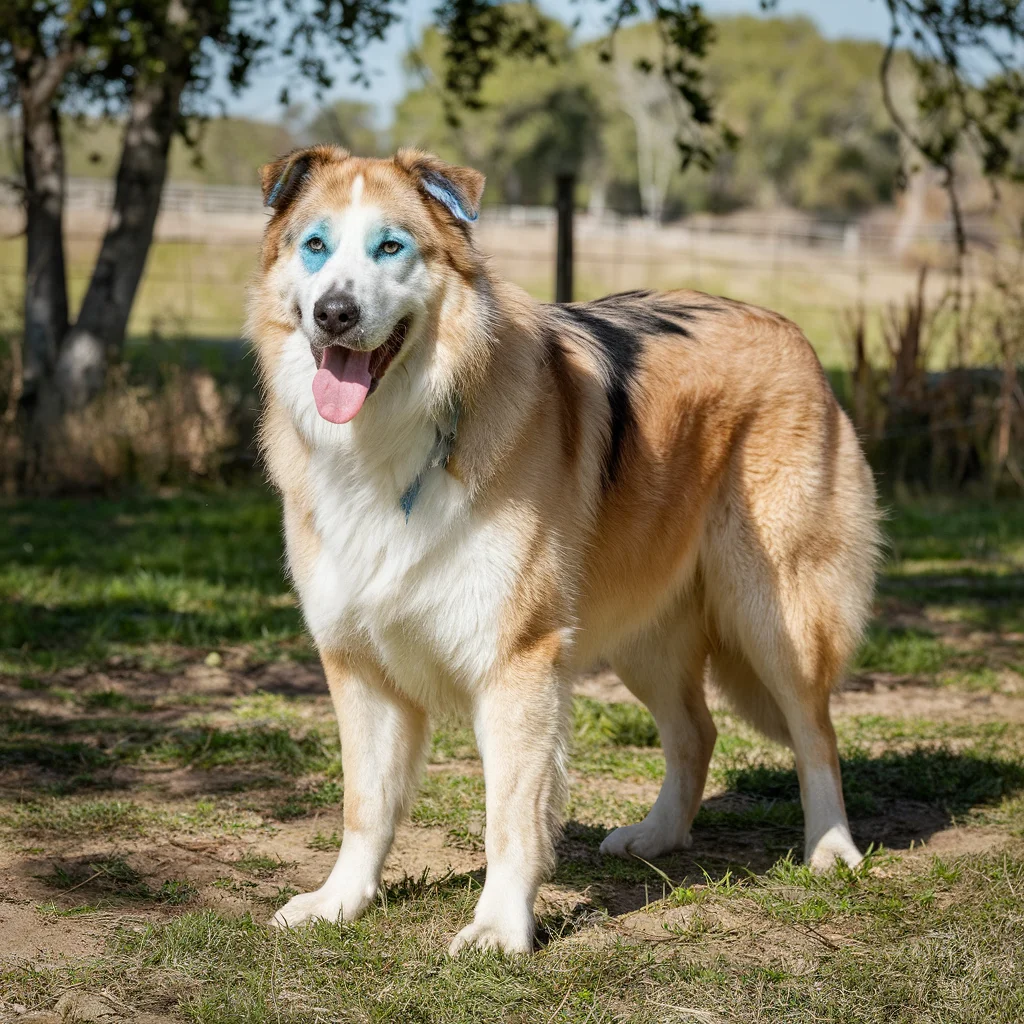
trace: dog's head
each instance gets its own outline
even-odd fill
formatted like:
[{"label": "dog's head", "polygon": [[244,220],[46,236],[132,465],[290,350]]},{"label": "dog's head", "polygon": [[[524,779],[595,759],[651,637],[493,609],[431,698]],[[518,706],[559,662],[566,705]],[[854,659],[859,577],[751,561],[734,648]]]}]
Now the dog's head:
[{"label": "dog's head", "polygon": [[323,420],[339,424],[351,421],[394,368],[415,358],[415,348],[428,336],[453,281],[473,284],[481,265],[467,229],[478,213],[485,178],[475,170],[452,166],[429,154],[404,149],[391,159],[359,159],[332,145],[299,150],[261,168],[264,202],[273,212],[264,237],[261,274],[254,302],[253,331],[265,372],[280,380],[281,372],[291,373],[297,403],[302,392]]}]

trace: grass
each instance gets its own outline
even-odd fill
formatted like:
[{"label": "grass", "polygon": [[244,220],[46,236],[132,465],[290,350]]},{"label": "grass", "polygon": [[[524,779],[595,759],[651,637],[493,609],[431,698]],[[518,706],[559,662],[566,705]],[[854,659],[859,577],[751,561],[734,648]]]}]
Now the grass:
[{"label": "grass", "polygon": [[574,709],[574,726],[578,743],[588,747],[615,746],[656,747],[660,742],[656,725],[650,713],[643,707],[627,704],[608,704],[586,698],[577,700]]},{"label": "grass", "polygon": [[276,772],[296,776],[338,765],[337,740],[331,733],[326,736],[316,729],[294,734],[281,727],[240,723],[229,728],[191,721],[187,717],[170,727],[136,717],[83,717],[71,719],[13,712],[0,715],[0,747],[9,766],[24,765],[59,777],[59,785],[65,793],[99,783],[101,777],[127,765],[170,765],[200,769],[237,766],[264,766]]},{"label": "grass", "polygon": [[1024,739],[1020,577],[1024,572],[1024,524],[1009,504],[899,502],[889,517],[890,555],[881,579],[876,616],[853,670],[867,688],[837,721],[846,800],[856,838],[877,847],[864,870],[815,877],[798,864],[803,820],[792,757],[724,710],[713,711],[719,733],[691,850],[654,864],[602,860],[597,850],[608,828],[644,816],[665,771],[654,720],[641,706],[575,699],[572,792],[556,876],[542,893],[537,955],[517,961],[479,952],[453,962],[443,953],[450,936],[469,919],[483,879],[484,788],[473,732],[458,722],[441,723],[430,746],[430,764],[376,904],[360,922],[280,934],[263,926],[272,909],[326,876],[341,840],[344,787],[333,714],[281,571],[279,517],[272,497],[256,489],[78,501],[8,503],[0,507],[0,859],[7,897],[36,916],[43,947],[55,922],[84,952],[0,957],[0,1018],[12,1005],[51,1009],[67,990],[109,993],[132,1007],[169,1019],[224,1024],[375,1021],[652,1022],[672,1021],[1009,1022],[1023,1019]]},{"label": "grass", "polygon": [[67,916],[77,913],[90,912],[127,902],[157,903],[178,906],[191,902],[197,894],[197,889],[190,881],[181,879],[165,879],[156,890],[148,884],[141,873],[121,855],[114,855],[96,860],[68,865],[56,864],[50,876],[40,876],[39,880],[65,894],[75,891],[86,895],[95,902],[76,905],[68,909],[60,909],[56,903],[51,903],[45,908],[55,916]]},{"label": "grass", "polygon": [[896,674],[920,675],[938,672],[948,661],[950,652],[929,632],[912,629],[891,629],[883,626],[871,630],[857,657],[855,664],[858,669],[887,671]]},{"label": "grass", "polygon": [[162,646],[209,649],[244,643],[267,655],[310,656],[299,614],[282,574],[279,516],[275,502],[261,489],[177,495],[167,498],[140,496],[118,501],[91,500],[25,501],[0,507],[0,670],[24,675],[68,666],[92,667],[117,654],[141,657],[154,666],[166,661]]},{"label": "grass", "polygon": [[133,801],[121,799],[94,799],[74,801],[52,798],[32,798],[10,803],[0,814],[0,824],[16,836],[53,838],[63,836],[86,837],[98,835],[111,836],[133,836],[142,834],[153,814]]},{"label": "grass", "polygon": [[[72,982],[93,989],[113,985],[120,994],[139,998],[139,978],[152,979],[146,1002],[174,1001],[186,1020],[224,1024],[258,1021],[477,1021],[648,1022],[678,1020],[906,1022],[925,1020],[958,1023],[1019,1020],[1024,1008],[1020,951],[1019,895],[1024,881],[1024,862],[1012,857],[972,857],[921,863],[913,873],[844,873],[818,880],[786,860],[759,879],[713,879],[700,890],[685,887],[596,944],[580,941],[588,926],[567,916],[545,920],[551,939],[532,959],[509,962],[489,953],[448,960],[438,940],[468,917],[477,889],[471,876],[405,881],[390,885],[375,909],[354,926],[317,925],[305,932],[270,933],[252,917],[229,918],[210,910],[188,911],[163,926],[123,927],[112,936],[106,956],[77,969],[37,967],[26,982],[36,1004]],[[763,942],[744,943],[739,932],[741,921],[757,922]],[[655,927],[652,943],[637,918]]]},{"label": "grass", "polygon": [[[208,337],[238,338],[245,316],[245,283],[256,267],[257,244],[198,244],[185,241],[157,241],[150,247],[144,276],[129,321],[129,335],[146,336],[155,333],[166,335],[189,334]],[[72,310],[76,309],[84,294],[93,265],[97,245],[91,240],[72,238],[67,247],[69,294]],[[0,289],[6,291],[13,309],[17,306],[22,287],[23,247],[18,239],[0,240]],[[17,324],[0,319],[0,327],[13,328]]]}]

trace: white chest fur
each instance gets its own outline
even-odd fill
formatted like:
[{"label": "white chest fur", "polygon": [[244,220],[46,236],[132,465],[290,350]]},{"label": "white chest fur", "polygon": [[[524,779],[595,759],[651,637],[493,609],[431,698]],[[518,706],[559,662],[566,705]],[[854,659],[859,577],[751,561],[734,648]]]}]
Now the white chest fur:
[{"label": "white chest fur", "polygon": [[312,571],[299,589],[303,610],[311,632],[321,648],[340,650],[369,648],[397,685],[426,706],[460,700],[493,670],[497,658],[501,619],[514,587],[519,559],[518,548],[498,522],[484,520],[471,507],[465,487],[440,467],[426,473],[408,518],[399,503],[403,485],[386,472],[368,472],[352,455],[337,451],[315,454],[309,470],[314,494],[314,521],[321,545]]}]

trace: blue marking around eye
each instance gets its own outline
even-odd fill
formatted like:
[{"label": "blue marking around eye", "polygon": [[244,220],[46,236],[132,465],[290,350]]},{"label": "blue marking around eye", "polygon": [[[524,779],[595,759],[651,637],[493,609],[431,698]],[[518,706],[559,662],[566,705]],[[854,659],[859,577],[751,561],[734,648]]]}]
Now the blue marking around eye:
[{"label": "blue marking around eye", "polygon": [[[323,221],[310,229],[304,234],[300,243],[299,249],[303,264],[307,272],[311,274],[318,272],[326,263],[334,251],[327,222]],[[320,239],[323,243],[323,248],[315,250],[309,248],[309,242],[314,239]]]},{"label": "blue marking around eye", "polygon": [[[367,241],[367,255],[376,262],[405,258],[415,254],[417,249],[415,241],[411,235],[403,229],[395,227],[383,227],[371,234]],[[394,253],[383,252],[382,246],[389,241],[397,242],[403,247]]]},{"label": "blue marking around eye", "polygon": [[478,214],[469,215],[462,205],[460,200],[452,188],[448,186],[446,180],[439,176],[425,176],[423,180],[423,187],[436,199],[443,205],[457,218],[470,223],[477,221]]}]

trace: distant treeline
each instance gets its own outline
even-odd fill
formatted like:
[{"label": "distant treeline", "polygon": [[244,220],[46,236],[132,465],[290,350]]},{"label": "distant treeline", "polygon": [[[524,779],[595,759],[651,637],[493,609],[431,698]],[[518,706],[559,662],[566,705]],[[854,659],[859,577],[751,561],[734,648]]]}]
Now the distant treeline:
[{"label": "distant treeline", "polygon": [[[385,133],[375,131],[370,104],[342,101],[311,114],[291,110],[284,125],[230,118],[210,120],[202,128],[195,150],[176,140],[172,155],[171,180],[255,186],[257,165],[293,146],[314,141],[336,141],[362,153],[384,153],[399,145],[418,145],[481,168],[489,177],[487,203],[550,203],[555,170],[575,168],[580,181],[580,203],[665,219],[696,211],[725,212],[746,207],[785,206],[834,215],[853,215],[891,200],[899,162],[899,142],[883,107],[879,77],[882,47],[874,42],[826,41],[808,18],[718,18],[717,37],[705,66],[721,118],[740,138],[735,149],[721,153],[713,169],[680,171],[675,136],[678,126],[672,99],[658,73],[644,74],[636,65],[658,53],[652,25],[640,25],[619,32],[611,62],[600,60],[601,43],[574,44],[568,27],[550,22],[555,62],[544,57],[505,60],[485,82],[482,109],[462,113],[456,126],[446,117],[441,79],[443,40],[431,27],[405,61],[411,88],[397,106],[393,126]],[[90,119],[66,124],[68,170],[71,176],[113,176],[119,125]],[[0,151],[0,174],[10,174],[9,146]],[[535,8],[514,7],[516,17],[542,18]]]}]

